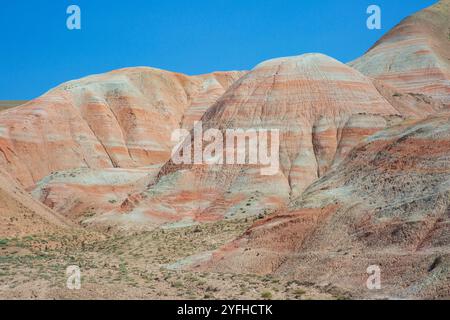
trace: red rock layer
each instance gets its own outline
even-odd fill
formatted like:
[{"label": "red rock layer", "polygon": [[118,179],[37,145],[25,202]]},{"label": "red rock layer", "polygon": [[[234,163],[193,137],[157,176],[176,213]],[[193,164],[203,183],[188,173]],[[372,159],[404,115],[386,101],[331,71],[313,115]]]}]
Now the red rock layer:
[{"label": "red rock layer", "polygon": [[450,0],[441,0],[436,4],[409,17],[404,20],[376,43],[365,55],[349,64],[364,74],[382,81],[406,93],[408,92],[428,95],[450,107],[450,42],[449,38],[450,22]]},{"label": "red rock layer", "polygon": [[48,207],[74,221],[80,222],[89,217],[107,212],[116,208],[131,194],[143,189],[154,180],[159,171],[160,165],[135,169],[112,168],[106,169],[90,169],[86,168],[76,169],[54,173],[39,181],[31,191],[32,196],[48,206]]},{"label": "red rock layer", "polygon": [[170,162],[161,170],[159,181],[142,194],[132,196],[117,215],[127,214],[120,218],[134,220],[138,214],[141,225],[147,216],[150,223],[158,224],[169,221],[184,221],[188,223],[211,219],[269,212],[283,205],[292,197],[299,196],[309,184],[325,173],[333,163],[337,163],[363,138],[387,126],[389,122],[399,118],[399,114],[380,94],[370,80],[355,70],[333,59],[320,54],[308,54],[303,56],[271,60],[263,63],[235,83],[203,117],[204,128],[230,129],[280,129],[280,145],[279,152],[280,170],[271,176],[262,176],[260,170],[261,166],[225,165],[210,166],[206,165],[175,165]]},{"label": "red rock layer", "polygon": [[430,115],[439,113],[443,108],[443,104],[431,97],[423,94],[413,93],[405,93],[393,87],[382,81],[374,80],[373,82],[379,92],[399,113],[408,118],[422,119]]},{"label": "red rock layer", "polygon": [[[0,115],[0,165],[27,187],[31,186],[51,172],[76,168],[89,168],[98,169],[119,167],[128,168],[157,164],[167,161],[170,156],[172,144],[170,138],[172,131],[181,126],[185,112],[190,112],[185,126],[198,116],[204,106],[214,103],[218,96],[235,80],[243,74],[239,72],[221,73],[192,77],[151,68],[129,68],[66,83],[38,98],[20,107],[4,111]],[[191,105],[197,111],[188,111]]]},{"label": "red rock layer", "polygon": [[[299,280],[331,283],[350,290],[360,296],[381,297],[419,297],[448,298],[450,294],[449,270],[450,262],[450,116],[446,115],[394,127],[366,139],[365,143],[355,148],[341,164],[316,182],[300,197],[291,203],[290,208],[257,223],[239,239],[216,252],[211,260],[199,268],[214,270],[282,274]],[[366,288],[367,273],[366,268],[370,265],[381,266],[382,290],[371,291]]]},{"label": "red rock layer", "polygon": [[225,93],[225,89],[227,89],[242,76],[246,73],[243,72],[213,72],[215,73],[199,76],[196,77],[201,81],[201,87],[198,93],[183,116],[182,127],[188,130],[192,128],[195,121],[199,121],[207,110],[216,101]]}]

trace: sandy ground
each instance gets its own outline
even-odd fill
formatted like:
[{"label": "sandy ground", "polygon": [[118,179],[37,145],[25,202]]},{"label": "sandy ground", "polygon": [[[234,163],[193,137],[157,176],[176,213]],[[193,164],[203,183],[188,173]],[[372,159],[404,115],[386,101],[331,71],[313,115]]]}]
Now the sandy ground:
[{"label": "sandy ground", "polygon": [[[133,234],[107,234],[84,231],[80,231],[69,234],[53,234],[10,239],[0,239],[0,299],[7,299],[342,299],[350,297],[334,287],[319,287],[309,283],[301,283],[271,276],[241,275],[218,273],[195,273],[187,271],[171,270],[169,266],[188,256],[211,251],[241,234],[253,221],[252,220],[229,220],[197,226],[167,230],[160,229],[155,231]],[[79,266],[81,270],[81,290],[71,290],[67,288],[66,268],[71,265]]]}]

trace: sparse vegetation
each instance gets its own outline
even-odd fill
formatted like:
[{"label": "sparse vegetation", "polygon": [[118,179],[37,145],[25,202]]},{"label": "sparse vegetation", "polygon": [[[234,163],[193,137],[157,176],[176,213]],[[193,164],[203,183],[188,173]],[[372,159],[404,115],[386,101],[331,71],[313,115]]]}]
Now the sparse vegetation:
[{"label": "sparse vegetation", "polygon": [[172,283],[172,287],[177,288],[182,288],[184,285],[182,281],[176,281]]},{"label": "sparse vegetation", "polygon": [[261,298],[268,300],[272,299],[272,295],[273,296],[271,292],[269,291],[265,291],[261,293]]},{"label": "sparse vegetation", "polygon": [[299,298],[303,296],[306,292],[305,290],[301,289],[295,289],[297,290],[293,290],[295,291],[293,292],[296,297]]},{"label": "sparse vegetation", "polygon": [[[166,266],[191,255],[206,251],[214,250],[243,233],[257,218],[246,217],[245,219],[233,219],[176,229],[147,231],[138,233],[105,235],[101,233],[87,232],[64,234],[51,234],[47,236],[31,236],[24,238],[0,239],[0,288],[0,297],[26,296],[33,288],[35,281],[39,282],[36,292],[40,298],[68,298],[72,297],[89,298],[110,297],[143,298],[224,299],[238,298],[249,299],[271,299],[274,291],[278,297],[295,298],[295,293],[292,289],[286,290],[290,283],[273,277],[219,273],[198,273],[168,270]],[[65,289],[66,277],[65,271],[68,265],[78,265],[82,272],[82,288],[89,288],[88,292],[81,290],[76,292]],[[318,297],[331,297],[331,295],[311,288]],[[41,290],[44,286],[48,290]]]}]

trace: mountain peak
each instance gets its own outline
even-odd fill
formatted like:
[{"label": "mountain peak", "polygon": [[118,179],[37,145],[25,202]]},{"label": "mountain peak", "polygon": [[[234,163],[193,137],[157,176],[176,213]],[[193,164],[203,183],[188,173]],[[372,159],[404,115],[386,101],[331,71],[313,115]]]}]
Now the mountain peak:
[{"label": "mountain peak", "polygon": [[384,36],[363,56],[349,64],[366,75],[383,81],[403,92],[429,95],[445,105],[450,107],[450,0],[444,0],[405,19]]}]

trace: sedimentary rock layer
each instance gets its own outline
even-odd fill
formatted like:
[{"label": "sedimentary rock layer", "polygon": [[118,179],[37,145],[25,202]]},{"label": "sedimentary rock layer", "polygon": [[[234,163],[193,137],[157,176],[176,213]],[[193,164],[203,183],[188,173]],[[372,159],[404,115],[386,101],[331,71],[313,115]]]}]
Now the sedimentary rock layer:
[{"label": "sedimentary rock layer", "polygon": [[50,208],[72,220],[80,222],[89,217],[107,212],[116,208],[131,194],[143,189],[150,183],[154,181],[161,165],[154,165],[154,166],[138,168],[119,168],[97,169],[83,168],[75,169],[53,173],[38,182],[35,187],[31,189],[31,195],[43,203]]},{"label": "sedimentary rock layer", "polygon": [[276,129],[280,131],[279,160],[279,170],[269,176],[261,176],[261,165],[177,165],[170,161],[162,169],[157,183],[150,186],[147,191],[132,196],[122,205],[122,209],[103,219],[112,219],[116,216],[143,224],[146,218],[152,223],[159,224],[167,221],[189,223],[206,220],[269,212],[287,203],[291,197],[299,196],[308,185],[321,176],[334,164],[339,163],[348,152],[364,138],[398,120],[401,116],[378,91],[371,81],[357,71],[329,57],[319,54],[307,54],[302,56],[276,59],[262,63],[235,83],[202,118],[204,129],[215,128],[224,132],[228,129]]},{"label": "sedimentary rock layer", "polygon": [[[355,148],[341,164],[310,186],[304,194],[292,202],[289,208],[257,223],[240,238],[215,253],[213,259],[199,268],[214,270],[280,274],[304,281],[329,282],[351,290],[362,296],[383,297],[448,297],[450,293],[449,271],[450,261],[450,139],[450,116],[446,115],[431,118],[413,123],[406,123],[378,133],[366,139],[365,143]],[[372,264],[382,269],[383,289],[374,292],[367,289],[366,284],[367,275],[366,268]]]},{"label": "sedimentary rock layer", "polygon": [[[198,118],[203,110],[220,96],[232,82],[241,76],[242,72],[216,73],[193,77],[151,68],[129,68],[66,83],[38,98],[20,107],[4,111],[0,115],[0,165],[27,187],[31,186],[51,172],[76,168],[102,169],[119,167],[130,168],[163,163],[169,159],[172,145],[170,137],[173,130],[183,125],[188,128],[192,121]],[[185,112],[189,116],[184,119]]]},{"label": "sedimentary rock layer", "polygon": [[425,94],[434,98],[450,107],[450,0],[441,0],[436,4],[405,19],[377,42],[365,55],[349,64],[366,75],[381,80],[405,93]]}]

